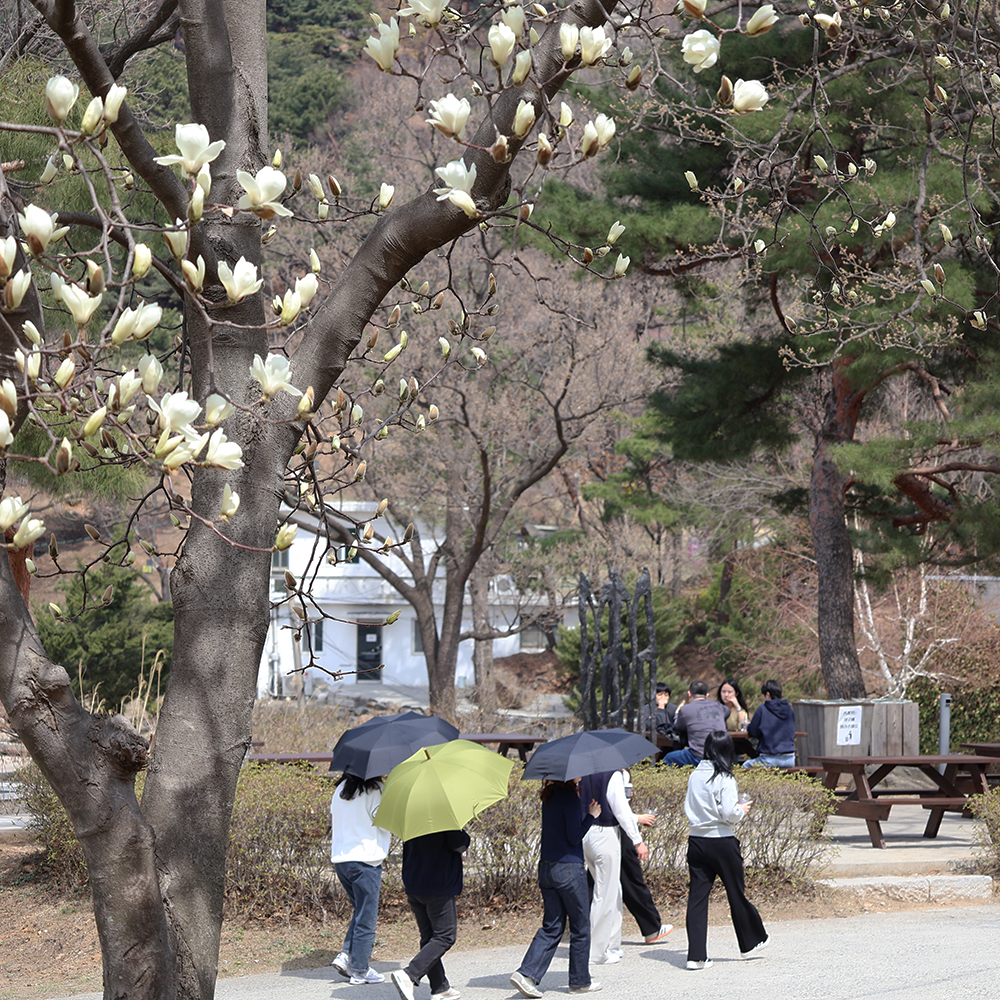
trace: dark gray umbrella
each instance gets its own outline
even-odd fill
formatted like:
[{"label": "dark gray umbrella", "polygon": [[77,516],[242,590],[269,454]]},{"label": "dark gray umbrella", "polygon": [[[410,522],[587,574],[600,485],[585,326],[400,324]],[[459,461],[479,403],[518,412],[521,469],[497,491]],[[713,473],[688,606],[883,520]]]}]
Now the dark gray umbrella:
[{"label": "dark gray umbrella", "polygon": [[335,746],[330,767],[330,771],[342,771],[363,779],[384,775],[420,749],[457,739],[460,735],[457,728],[440,718],[409,711],[387,716],[376,716],[367,722],[344,733]]},{"label": "dark gray umbrella", "polygon": [[565,781],[584,776],[628,767],[645,758],[659,752],[657,746],[640,735],[617,728],[582,732],[541,744],[532,754],[522,775],[526,779],[547,779]]}]

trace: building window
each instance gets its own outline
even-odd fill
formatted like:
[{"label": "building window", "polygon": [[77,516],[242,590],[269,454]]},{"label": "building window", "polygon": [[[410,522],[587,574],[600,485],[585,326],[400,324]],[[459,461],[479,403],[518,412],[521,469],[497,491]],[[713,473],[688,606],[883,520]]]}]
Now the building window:
[{"label": "building window", "polygon": [[285,549],[276,551],[272,553],[272,571],[278,571],[289,567],[289,549]]},{"label": "building window", "polygon": [[345,545],[338,548],[337,557],[338,563],[359,564],[361,560],[356,549],[353,557],[349,557],[350,548],[357,546],[349,546]]},{"label": "building window", "polygon": [[422,636],[418,620],[412,619],[412,652],[415,654],[423,654],[424,650]]},{"label": "building window", "polygon": [[540,624],[533,622],[525,627],[520,633],[520,649],[523,651],[542,651],[547,649],[548,644],[545,632]]},{"label": "building window", "polygon": [[323,644],[324,640],[323,629],[324,622],[321,620],[310,623],[308,627],[310,631],[311,645],[312,652],[315,654],[323,651]]}]

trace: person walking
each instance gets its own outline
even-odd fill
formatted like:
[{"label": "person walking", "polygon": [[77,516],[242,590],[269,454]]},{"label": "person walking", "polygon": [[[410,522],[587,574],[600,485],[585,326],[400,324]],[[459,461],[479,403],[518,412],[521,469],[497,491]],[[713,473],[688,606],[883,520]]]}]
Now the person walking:
[{"label": "person walking", "polygon": [[[623,906],[631,913],[637,924],[646,944],[653,944],[663,940],[673,931],[673,925],[663,923],[645,879],[638,853],[630,835],[619,825],[619,833],[621,849],[620,876]],[[651,828],[655,825],[656,817],[654,813],[637,814],[632,812],[637,826]],[[625,790],[630,810],[633,804],[633,788],[628,770],[623,772]]]},{"label": "person walking", "polygon": [[538,876],[543,902],[543,923],[534,936],[517,971],[510,978],[510,983],[526,998],[541,998],[542,992],[538,987],[549,966],[569,921],[570,933],[568,982],[570,993],[598,992],[602,986],[592,980],[589,972],[590,934],[589,903],[583,849],[584,836],[602,811],[597,800],[590,801],[585,814],[582,810],[578,778],[568,781],[544,780],[540,794],[542,806],[541,846]]},{"label": "person walking", "polygon": [[390,977],[402,1000],[414,1000],[414,988],[426,974],[431,990],[432,1000],[457,1000],[461,993],[450,986],[441,958],[454,945],[457,935],[457,918],[456,897],[461,894],[463,886],[463,866],[462,855],[472,841],[464,830],[450,830],[428,834],[405,841],[403,847],[402,878],[408,901],[420,932],[420,949],[404,969],[392,971]]},{"label": "person walking", "polygon": [[640,860],[645,861],[649,854],[626,798],[623,771],[617,770],[589,775],[581,779],[581,798],[585,803],[595,799],[601,806],[601,813],[587,832],[583,844],[586,866],[593,883],[590,917],[591,936],[590,955],[591,964],[616,964],[624,955],[621,945],[623,908],[623,898],[620,874],[621,846],[618,830],[619,825],[631,839]]},{"label": "person walking", "polygon": [[331,802],[331,857],[335,872],[348,897],[353,911],[340,953],[332,961],[333,968],[353,984],[382,983],[385,977],[371,968],[369,963],[375,939],[383,862],[388,853],[391,837],[390,832],[375,825],[373,817],[381,799],[383,779],[379,777],[364,779],[345,773],[337,780]]},{"label": "person walking", "polygon": [[776,679],[770,679],[764,682],[761,689],[765,701],[757,708],[748,726],[747,732],[758,741],[757,746],[758,756],[743,763],[744,768],[759,766],[782,767],[794,767],[796,762],[795,741],[795,722],[794,711],[788,701],[782,697],[782,686]]},{"label": "person walking", "polygon": [[688,947],[686,968],[690,970],[705,970],[713,964],[707,953],[707,925],[710,892],[717,876],[726,889],[733,924],[742,958],[749,958],[771,941],[757,910],[746,897],[743,859],[733,826],[745,817],[751,802],[739,803],[736,779],[732,775],[735,758],[732,738],[724,729],[708,734],[704,746],[704,758],[690,775],[685,803],[685,813],[690,825],[687,856],[690,878],[686,922]]},{"label": "person walking", "polygon": [[687,741],[687,746],[666,754],[660,762],[665,765],[680,766],[698,765],[702,758],[705,739],[710,732],[725,728],[730,712],[729,707],[717,701],[708,699],[708,685],[703,681],[698,680],[690,682],[687,702],[677,709],[674,719],[674,730]]}]

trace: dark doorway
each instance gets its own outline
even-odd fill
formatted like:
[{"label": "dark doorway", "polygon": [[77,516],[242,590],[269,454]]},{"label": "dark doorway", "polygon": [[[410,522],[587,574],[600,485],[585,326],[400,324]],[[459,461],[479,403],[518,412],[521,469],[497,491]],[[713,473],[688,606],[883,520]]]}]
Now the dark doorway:
[{"label": "dark doorway", "polygon": [[357,628],[357,680],[377,682],[381,680],[382,660],[382,624],[374,624],[358,623]]}]

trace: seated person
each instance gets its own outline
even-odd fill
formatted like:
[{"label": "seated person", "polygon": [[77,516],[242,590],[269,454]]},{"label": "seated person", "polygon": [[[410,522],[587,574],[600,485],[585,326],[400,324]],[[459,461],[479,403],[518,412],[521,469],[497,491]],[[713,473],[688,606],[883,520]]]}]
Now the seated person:
[{"label": "seated person", "polygon": [[782,697],[782,686],[777,680],[771,679],[764,682],[761,689],[764,701],[758,708],[748,726],[748,734],[757,740],[758,757],[744,762],[743,767],[748,768],[755,766],[790,767],[795,766],[795,723],[794,712],[788,701]]},{"label": "seated person", "polygon": [[687,702],[677,709],[674,718],[674,730],[687,741],[687,747],[667,753],[662,760],[663,764],[677,766],[697,765],[701,761],[706,737],[712,732],[725,729],[730,709],[719,702],[708,698],[708,686],[703,680],[690,682]]},{"label": "seated person", "polygon": [[717,700],[731,710],[726,726],[728,732],[745,730],[750,718],[750,714],[746,700],[737,681],[727,678],[720,686],[717,693]]},{"label": "seated person", "polygon": [[655,741],[656,735],[669,738],[673,735],[673,726],[676,709],[669,701],[671,690],[665,683],[657,683],[655,693],[655,701],[642,710],[642,727],[645,734],[650,740]]}]

